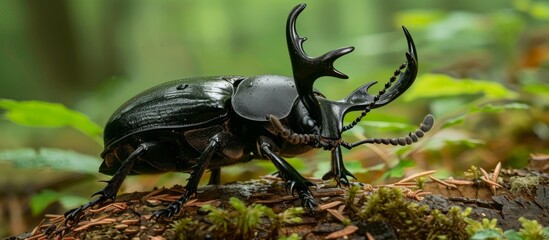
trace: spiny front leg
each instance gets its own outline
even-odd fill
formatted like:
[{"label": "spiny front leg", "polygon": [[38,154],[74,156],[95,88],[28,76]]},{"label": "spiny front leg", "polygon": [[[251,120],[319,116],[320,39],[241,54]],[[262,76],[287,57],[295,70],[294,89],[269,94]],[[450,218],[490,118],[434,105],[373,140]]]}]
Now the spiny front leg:
[{"label": "spiny front leg", "polygon": [[260,137],[258,142],[261,153],[272,161],[275,166],[278,170],[278,174],[285,182],[286,190],[293,195],[296,190],[302,202],[302,206],[310,212],[312,213],[316,212],[318,205],[311,192],[309,189],[309,186],[314,186],[314,183],[306,179],[302,176],[284,159],[273,152],[274,144],[271,140],[265,137]]},{"label": "spiny front leg", "polygon": [[338,186],[347,186],[351,185],[347,177],[351,177],[355,179],[356,181],[356,177],[350,172],[346,169],[343,160],[340,146],[336,146],[331,150],[332,156],[331,163],[331,167],[330,171],[325,174],[322,178],[324,180],[332,179],[333,178],[336,182]]}]

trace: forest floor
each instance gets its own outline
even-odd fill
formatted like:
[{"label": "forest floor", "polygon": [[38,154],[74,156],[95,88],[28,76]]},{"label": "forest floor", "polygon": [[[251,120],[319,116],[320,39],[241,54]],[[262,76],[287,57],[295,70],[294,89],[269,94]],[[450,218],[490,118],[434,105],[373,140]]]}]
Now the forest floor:
[{"label": "forest floor", "polygon": [[184,190],[181,186],[157,189],[150,192],[139,192],[120,195],[115,202],[84,211],[78,221],[67,223],[62,215],[46,215],[44,221],[28,234],[7,239],[213,239],[338,239],[364,239],[429,238],[443,235],[450,239],[468,238],[467,228],[472,220],[497,219],[497,227],[505,230],[521,228],[520,217],[535,221],[544,226],[549,226],[549,164],[545,161],[537,166],[519,170],[495,168],[492,172],[480,171],[475,178],[462,180],[448,179],[442,180],[431,177],[432,171],[416,174],[392,184],[378,186],[357,184],[353,187],[336,187],[335,182],[311,179],[317,185],[311,189],[320,206],[316,214],[302,213],[298,196],[287,195],[282,179],[269,176],[255,180],[219,185],[209,185],[200,188],[197,196],[189,201],[179,214],[169,219],[151,219],[152,213],[179,198]]}]

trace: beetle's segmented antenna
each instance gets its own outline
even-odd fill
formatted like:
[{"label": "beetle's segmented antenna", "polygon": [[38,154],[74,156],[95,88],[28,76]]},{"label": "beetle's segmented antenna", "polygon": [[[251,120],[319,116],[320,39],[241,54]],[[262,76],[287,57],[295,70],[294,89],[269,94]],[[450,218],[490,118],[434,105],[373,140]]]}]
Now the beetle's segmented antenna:
[{"label": "beetle's segmented antenna", "polygon": [[410,132],[407,137],[395,138],[370,138],[350,144],[351,143],[344,142],[343,141],[341,145],[348,149],[351,149],[357,146],[364,144],[379,144],[392,145],[396,146],[399,145],[401,146],[410,145],[415,142],[416,142],[421,138],[433,127],[434,123],[434,117],[429,113],[424,119],[419,128],[414,132]]},{"label": "beetle's segmented antenna", "polygon": [[292,144],[308,144],[315,140],[317,143],[319,138],[318,135],[312,134],[300,134],[292,132],[291,130],[282,124],[278,118],[272,115],[268,115],[267,118],[271,123],[277,133],[283,138]]},{"label": "beetle's segmented antenna", "polygon": [[346,131],[352,128],[362,120],[362,118],[366,116],[375,106],[376,102],[380,99],[382,95],[386,93],[386,92],[396,80],[398,76],[402,73],[402,70],[406,67],[406,63],[403,63],[395,71],[388,81],[385,85],[383,89],[378,92],[378,93],[373,99],[367,107],[362,111],[360,116],[355,119],[352,123],[342,128],[342,131]]}]

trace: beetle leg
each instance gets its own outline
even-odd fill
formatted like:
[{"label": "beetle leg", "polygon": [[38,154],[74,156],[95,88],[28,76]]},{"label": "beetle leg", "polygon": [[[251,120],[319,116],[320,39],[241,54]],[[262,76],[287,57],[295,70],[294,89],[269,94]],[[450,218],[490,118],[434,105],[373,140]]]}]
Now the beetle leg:
[{"label": "beetle leg", "polygon": [[213,168],[209,170],[211,171],[211,173],[210,178],[208,184],[209,185],[219,185],[220,183],[220,176],[221,172],[220,168]]},{"label": "beetle leg", "polygon": [[[162,215],[168,218],[178,213],[191,196],[197,192],[198,185],[201,178],[208,166],[214,153],[217,152],[227,157],[231,157],[239,156],[242,149],[235,145],[236,141],[232,134],[227,132],[220,132],[210,138],[207,146],[198,159],[196,164],[193,168],[189,179],[185,187],[186,191],[177,201],[173,202],[167,207],[164,209],[157,211],[153,214],[153,218],[159,219]],[[214,168],[212,174],[216,175],[215,171],[220,168]],[[231,148],[230,151],[224,148]],[[215,175],[212,179],[216,179]]]},{"label": "beetle leg", "polygon": [[286,190],[293,195],[296,190],[302,202],[302,206],[310,212],[315,212],[318,205],[311,192],[308,187],[310,186],[314,186],[314,183],[306,179],[302,176],[285,160],[274,152],[273,151],[274,144],[268,139],[264,137],[261,137],[258,143],[261,153],[272,161],[272,162],[278,170],[278,173],[281,178],[284,179],[286,186]]},{"label": "beetle leg", "polygon": [[332,156],[331,163],[331,167],[330,171],[325,174],[322,178],[323,180],[327,180],[332,178],[336,181],[338,186],[344,185],[345,186],[349,186],[350,183],[347,177],[351,177],[355,179],[356,181],[356,177],[350,172],[345,168],[342,156],[341,148],[340,146],[336,146],[331,150]]},{"label": "beetle leg", "polygon": [[67,222],[73,221],[86,209],[95,205],[100,204],[110,199],[114,201],[117,193],[126,176],[129,174],[136,160],[149,149],[156,146],[156,143],[141,143],[123,162],[111,179],[107,181],[107,186],[100,191],[92,195],[93,196],[99,195],[99,197],[82,206],[78,208],[72,209],[68,211],[64,214]]}]

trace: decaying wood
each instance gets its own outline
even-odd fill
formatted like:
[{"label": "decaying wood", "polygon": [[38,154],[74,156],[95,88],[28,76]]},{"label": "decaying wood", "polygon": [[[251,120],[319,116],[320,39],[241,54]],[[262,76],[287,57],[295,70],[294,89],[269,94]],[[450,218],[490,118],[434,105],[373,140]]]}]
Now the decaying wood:
[{"label": "decaying wood", "polygon": [[[431,177],[422,190],[414,189],[413,177],[386,186],[402,189],[403,193],[412,201],[446,212],[453,206],[472,208],[471,218],[479,220],[483,218],[495,218],[504,230],[520,228],[519,217],[535,220],[545,226],[549,226],[549,180],[547,172],[534,172],[526,170],[500,170],[496,168],[494,172],[484,174],[483,179],[488,181],[478,181],[447,179],[443,180]],[[151,219],[152,212],[162,208],[179,197],[184,190],[180,185],[169,189],[157,189],[150,192],[124,194],[118,197],[117,202],[86,210],[77,223],[66,223],[62,215],[46,215],[46,219],[31,232],[23,236],[11,238],[46,239],[126,239],[130,238],[149,239],[170,239],[174,237],[170,221],[158,221]],[[184,217],[203,218],[206,214],[198,209],[207,203],[222,208],[230,208],[228,201],[230,197],[237,197],[249,204],[255,203],[270,206],[277,214],[290,207],[299,206],[298,196],[287,195],[283,182],[276,178],[267,177],[262,179],[200,188],[198,196],[187,203],[181,213],[171,220],[176,220]],[[297,233],[305,239],[333,239],[344,237],[362,239],[374,239],[375,232],[359,229],[364,226],[347,225],[343,223],[347,217],[346,196],[348,189],[335,187],[335,183],[315,180],[317,185],[313,192],[320,205],[320,213],[315,216],[303,215],[301,223],[285,226],[279,231],[284,234]],[[535,186],[535,191],[510,192],[510,176],[525,176],[536,173],[540,178],[539,185]],[[376,191],[379,186],[363,185],[358,194],[369,195]],[[387,226],[377,226],[373,228],[390,237],[394,235]],[[418,175],[430,176],[433,172]]]}]

